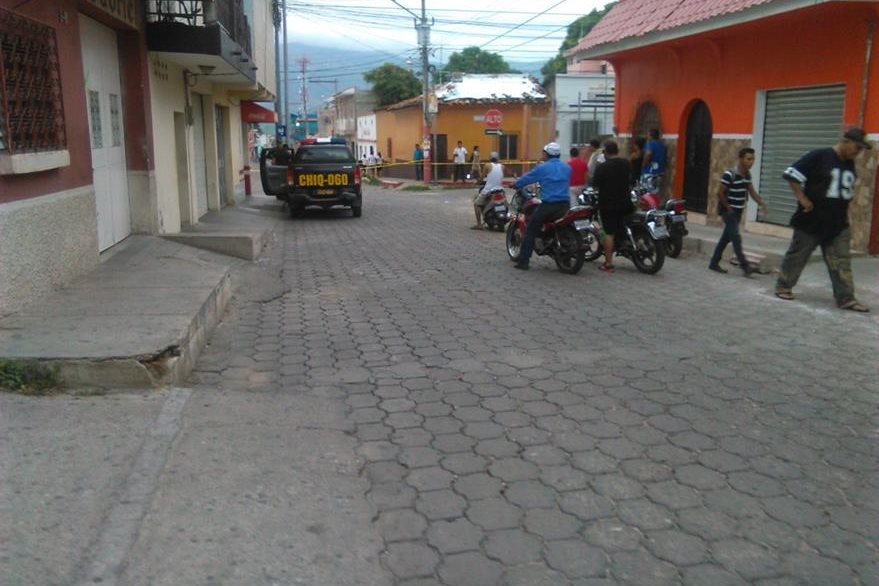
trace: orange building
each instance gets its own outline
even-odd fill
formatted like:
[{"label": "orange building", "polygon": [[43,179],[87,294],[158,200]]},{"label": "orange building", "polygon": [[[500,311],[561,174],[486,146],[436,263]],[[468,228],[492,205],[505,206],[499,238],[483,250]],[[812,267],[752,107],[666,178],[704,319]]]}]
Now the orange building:
[{"label": "orange building", "polygon": [[[431,154],[435,164],[432,176],[443,180],[452,176],[452,153],[458,141],[462,141],[468,152],[468,166],[473,147],[478,145],[482,162],[487,161],[492,151],[498,152],[509,174],[519,174],[525,165],[523,161],[536,161],[544,144],[552,140],[555,134],[549,99],[540,85],[530,77],[519,74],[467,74],[436,88],[438,110],[432,126]],[[415,144],[422,141],[422,98],[419,96],[376,110],[377,142],[386,162],[398,164],[387,169],[385,176],[414,178],[414,167],[406,162],[411,161]],[[501,112],[500,135],[486,134],[488,127],[484,116],[489,109]]]},{"label": "orange building", "polygon": [[[566,53],[569,63],[600,58],[609,60],[617,73],[615,123],[623,140],[659,127],[669,148],[668,189],[685,198],[690,209],[714,218],[720,173],[735,164],[738,148],[749,145],[757,150],[757,161],[752,171],[755,185],[770,207],[768,215],[758,217],[756,205],[748,211],[746,229],[756,232],[784,235],[796,201],[781,173],[807,151],[834,144],[847,125],[862,125],[875,145],[879,139],[879,59],[875,39],[879,5],[875,2],[807,0],[621,0],[577,45]],[[876,195],[879,148],[859,156],[857,194],[850,208],[854,248],[879,254],[879,208]]]}]

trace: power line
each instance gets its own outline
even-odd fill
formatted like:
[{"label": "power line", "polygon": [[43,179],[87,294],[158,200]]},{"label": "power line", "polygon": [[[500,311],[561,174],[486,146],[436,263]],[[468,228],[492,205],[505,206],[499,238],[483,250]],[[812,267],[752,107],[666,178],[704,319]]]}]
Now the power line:
[{"label": "power line", "polygon": [[503,37],[508,33],[513,31],[544,14],[556,7],[568,1],[569,0],[560,0],[560,1],[546,9],[536,14],[527,20],[512,28],[508,31],[500,35],[481,45],[480,48],[482,48]]},{"label": "power line", "polygon": [[419,16],[395,0],[391,0],[393,3],[401,8],[417,19],[419,18]]}]

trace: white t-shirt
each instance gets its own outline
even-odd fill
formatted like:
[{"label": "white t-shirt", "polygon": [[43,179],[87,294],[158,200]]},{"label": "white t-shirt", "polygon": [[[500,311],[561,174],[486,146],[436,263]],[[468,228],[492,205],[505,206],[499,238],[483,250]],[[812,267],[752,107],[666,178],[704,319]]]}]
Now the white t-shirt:
[{"label": "white t-shirt", "polygon": [[465,147],[461,146],[455,148],[453,152],[453,159],[455,164],[465,164],[466,160],[467,151]]}]

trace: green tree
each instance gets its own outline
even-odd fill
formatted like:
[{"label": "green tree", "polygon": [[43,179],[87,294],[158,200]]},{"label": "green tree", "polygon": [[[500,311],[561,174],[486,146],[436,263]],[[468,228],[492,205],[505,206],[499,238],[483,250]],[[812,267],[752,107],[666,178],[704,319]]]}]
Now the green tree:
[{"label": "green tree", "polygon": [[470,73],[481,74],[504,73],[519,73],[511,69],[509,64],[505,61],[501,55],[483,50],[475,46],[464,48],[460,53],[456,52],[452,53],[446,65],[442,71],[446,73]]},{"label": "green tree", "polygon": [[586,35],[617,2],[611,2],[600,9],[594,9],[587,15],[580,17],[569,25],[567,29],[567,35],[560,46],[558,54],[549,60],[541,69],[543,76],[543,85],[545,86],[551,82],[557,74],[566,72],[566,59],[563,53],[567,50],[577,45],[580,39]]},{"label": "green tree", "polygon": [[386,63],[363,74],[364,80],[371,84],[373,93],[377,96],[379,106],[387,106],[415,96],[421,94],[421,83],[410,70],[390,63]]}]

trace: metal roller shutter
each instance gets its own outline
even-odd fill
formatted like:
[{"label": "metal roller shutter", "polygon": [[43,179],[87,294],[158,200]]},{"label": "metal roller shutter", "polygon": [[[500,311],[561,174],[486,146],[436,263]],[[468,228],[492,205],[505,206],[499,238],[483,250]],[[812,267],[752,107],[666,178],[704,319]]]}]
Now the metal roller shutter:
[{"label": "metal roller shutter", "polygon": [[810,150],[835,144],[841,133],[844,111],[845,85],[801,89],[781,90],[767,92],[760,176],[760,193],[769,206],[769,215],[759,219],[770,223],[787,225],[796,207],[796,201],[787,182],[782,177],[784,170]]}]

